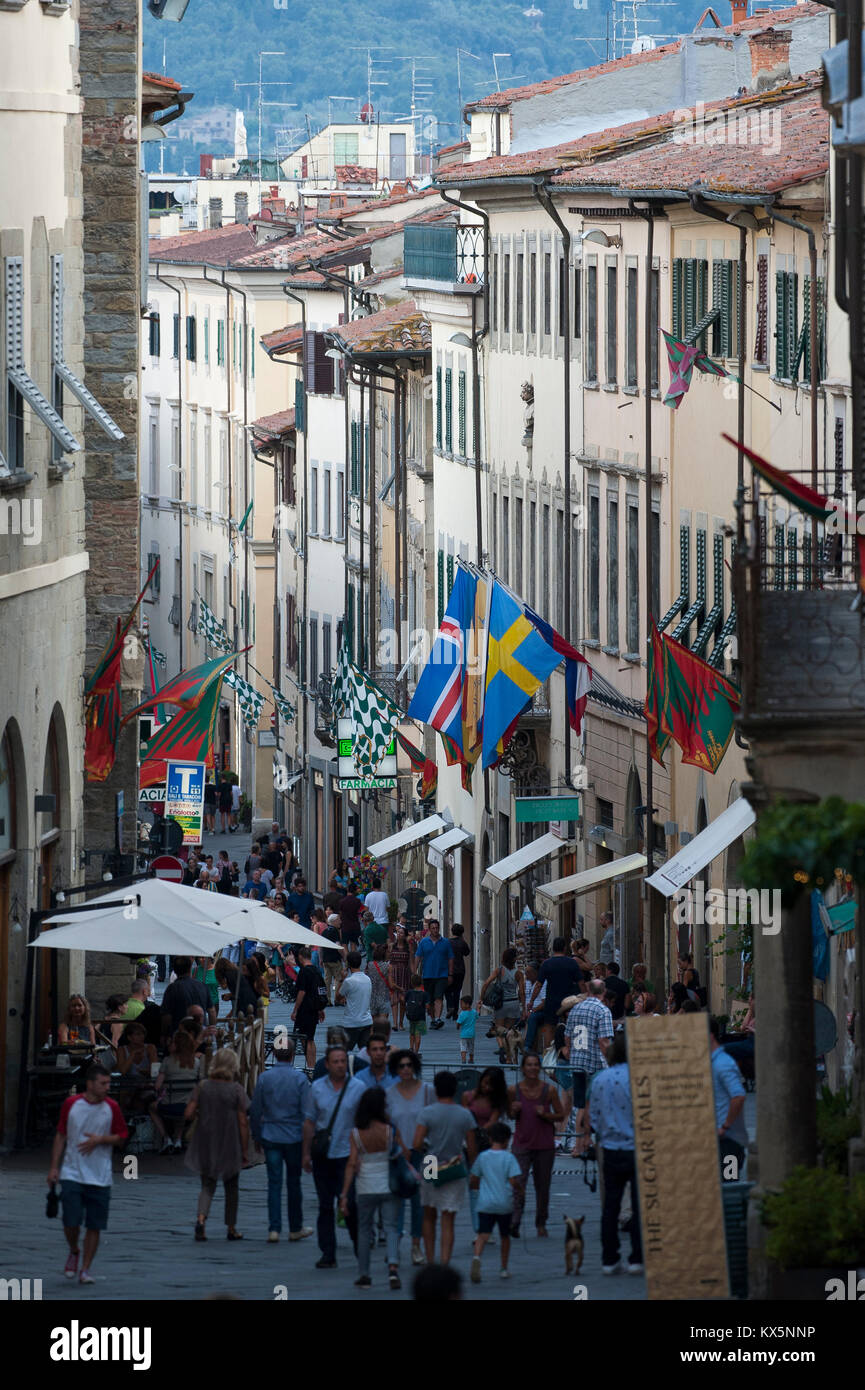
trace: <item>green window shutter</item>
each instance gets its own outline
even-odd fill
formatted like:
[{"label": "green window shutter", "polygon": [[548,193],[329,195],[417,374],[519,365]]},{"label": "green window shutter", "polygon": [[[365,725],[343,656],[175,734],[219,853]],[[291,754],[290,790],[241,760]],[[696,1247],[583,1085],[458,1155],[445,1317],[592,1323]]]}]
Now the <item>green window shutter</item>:
[{"label": "green window shutter", "polygon": [[683,310],[682,331],[681,338],[685,337],[697,320],[696,309],[696,263],[692,258],[684,261],[683,272]]},{"label": "green window shutter", "polygon": [[[704,260],[695,261],[696,269],[696,316],[695,323],[699,322],[707,312],[708,278],[708,262]],[[706,339],[706,332],[700,335],[699,344],[705,350],[707,346]]]},{"label": "green window shutter", "polygon": [[683,262],[681,258],[675,258],[673,262],[672,285],[672,333],[677,340],[681,340],[684,335],[682,316],[683,272]]},{"label": "green window shutter", "polygon": [[712,326],[711,353],[724,357],[733,356],[733,297],[734,263],[730,260],[713,261],[712,270],[712,309],[719,309],[719,316]]},{"label": "green window shutter", "polygon": [[445,606],[444,589],[445,578],[444,577],[444,551],[440,548],[437,553],[437,603],[438,625],[440,626],[443,619]]},{"label": "green window shutter", "polygon": [[221,319],[217,321],[217,365],[224,366],[225,348],[225,321]]},{"label": "green window shutter", "polygon": [[773,587],[777,590],[783,590],[785,586],[785,528],[778,524],[774,529],[774,580]]},{"label": "green window shutter", "polygon": [[460,455],[466,458],[467,452],[466,407],[466,375],[465,371],[460,371],[458,378],[458,446]]},{"label": "green window shutter", "polygon": [[364,447],[363,468],[364,486],[365,494],[369,499],[370,491],[370,427],[368,421],[365,425],[364,436]]},{"label": "green window shutter", "polygon": [[775,328],[775,374],[779,379],[786,376],[788,358],[786,312],[785,279],[785,272],[776,271],[775,300],[776,321]]},{"label": "green window shutter", "polygon": [[447,600],[449,601],[453,587],[454,582],[455,566],[454,556],[450,554],[447,557],[446,567],[447,571]]},{"label": "green window shutter", "polygon": [[436,447],[441,450],[443,442],[443,433],[442,429],[443,413],[442,386],[442,367],[437,365],[436,372],[436,419],[435,423],[436,433]]},{"label": "green window shutter", "polygon": [[445,412],[445,448],[448,453],[453,453],[453,426],[452,378],[453,374],[451,368],[446,368],[445,373],[445,402],[444,406]]},{"label": "green window shutter", "polygon": [[793,272],[787,272],[785,276],[785,289],[787,336],[787,354],[785,376],[791,379],[795,378],[796,370],[794,364],[798,342],[798,275]]},{"label": "green window shutter", "polygon": [[352,495],[357,495],[359,490],[358,464],[359,460],[359,424],[356,420],[351,422],[351,458],[350,487]]},{"label": "green window shutter", "polygon": [[305,401],[304,384],[302,379],[298,377],[295,382],[295,428],[298,433],[304,432],[305,412]]}]

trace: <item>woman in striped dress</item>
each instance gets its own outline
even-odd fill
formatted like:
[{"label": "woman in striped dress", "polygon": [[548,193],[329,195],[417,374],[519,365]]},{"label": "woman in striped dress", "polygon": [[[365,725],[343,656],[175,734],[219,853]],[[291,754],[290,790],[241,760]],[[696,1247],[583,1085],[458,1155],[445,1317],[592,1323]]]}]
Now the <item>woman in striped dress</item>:
[{"label": "woman in striped dress", "polygon": [[394,991],[391,997],[394,1030],[398,1031],[404,1028],[405,993],[410,987],[410,964],[411,956],[407,933],[404,927],[397,925],[394,940],[389,950],[388,960],[389,964],[389,981]]}]

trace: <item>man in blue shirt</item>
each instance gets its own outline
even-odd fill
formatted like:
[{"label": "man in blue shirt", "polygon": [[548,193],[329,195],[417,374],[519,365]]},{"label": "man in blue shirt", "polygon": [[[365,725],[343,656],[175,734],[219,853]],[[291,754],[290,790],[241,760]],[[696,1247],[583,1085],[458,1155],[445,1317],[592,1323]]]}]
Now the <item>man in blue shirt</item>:
[{"label": "man in blue shirt", "polygon": [[423,938],[418,945],[415,960],[415,969],[422,977],[432,1021],[430,1026],[436,1030],[445,1026],[441,1017],[443,1001],[453,973],[454,954],[449,941],[441,937],[439,921],[432,918],[429,923],[429,935]]},{"label": "man in blue shirt", "polygon": [[391,1074],[387,1066],[387,1053],[388,1047],[387,1040],[380,1034],[374,1033],[370,1036],[367,1046],[367,1052],[369,1059],[369,1065],[357,1074],[357,1078],[366,1089],[378,1086],[386,1090],[397,1082],[398,1077]]},{"label": "man in blue shirt", "polygon": [[254,869],[250,877],[243,886],[241,896],[263,901],[267,895],[267,886],[262,880],[260,869]]},{"label": "man in blue shirt", "polygon": [[289,1241],[297,1241],[312,1235],[312,1228],[303,1226],[301,1187],[303,1121],[310,1084],[304,1072],[294,1068],[294,1039],[283,1037],[280,1047],[274,1047],[275,1065],[259,1077],[250,1107],[250,1125],[255,1142],[264,1150],[268,1181],[269,1243],[278,1242],[281,1231],[281,1190],[283,1164],[286,1172],[289,1231]]},{"label": "man in blue shirt", "polygon": [[595,1075],[586,1112],[587,1127],[594,1128],[603,1159],[604,1197],[601,1224],[602,1254],[602,1271],[606,1276],[616,1273],[620,1267],[619,1216],[625,1188],[630,1185],[632,1215],[629,1226],[631,1248],[626,1271],[635,1275],[643,1273],[641,1236],[636,1177],[634,1126],[629,1072],[624,1032],[615,1035],[606,1052],[607,1067]]},{"label": "man in blue shirt", "polygon": [[298,914],[300,924],[308,929],[311,929],[311,915],[316,904],[313,895],[307,891],[305,878],[297,877],[293,891],[288,896],[286,903],[286,915],[290,918]]},{"label": "man in blue shirt", "polygon": [[[346,1049],[341,1046],[329,1046],[326,1055],[327,1075],[312,1083],[306,1097],[303,1139],[303,1168],[313,1174],[319,1205],[317,1232],[321,1256],[315,1267],[327,1269],[336,1267],[335,1203],[340,1201],[345,1170],[350,1150],[350,1137],[358,1102],[366,1089],[358,1078],[347,1076],[348,1060]],[[330,1129],[326,1156],[312,1157],[313,1137]],[[355,1247],[357,1238],[357,1206],[350,1199],[347,1217],[347,1226]]]},{"label": "man in blue shirt", "polygon": [[735,1181],[741,1178],[746,1155],[748,1137],[744,1117],[745,1090],[739,1069],[735,1061],[719,1043],[719,1027],[716,1019],[712,1018],[710,1024],[711,1065],[722,1180]]}]

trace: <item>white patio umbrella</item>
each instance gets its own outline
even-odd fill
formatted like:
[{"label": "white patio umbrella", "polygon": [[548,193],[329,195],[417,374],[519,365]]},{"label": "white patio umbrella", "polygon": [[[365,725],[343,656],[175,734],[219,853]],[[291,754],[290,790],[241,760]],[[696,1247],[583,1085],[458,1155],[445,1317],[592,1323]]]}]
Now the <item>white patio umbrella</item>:
[{"label": "white patio umbrella", "polygon": [[[139,921],[149,912],[171,918],[192,921],[221,923],[229,917],[250,908],[249,900],[185,886],[156,878],[147,878],[124,888],[114,888],[87,901],[86,910],[72,912],[60,907],[45,921],[49,923],[76,922],[113,917],[111,910],[101,904],[118,903],[117,912],[122,915],[124,902],[139,899],[135,907]],[[236,939],[241,933],[237,932],[232,939]]]},{"label": "white patio umbrella", "polygon": [[201,924],[151,913],[129,920],[123,918],[121,908],[119,916],[110,910],[99,914],[99,919],[88,915],[87,920],[62,925],[44,932],[29,945],[40,948],[111,952],[130,955],[161,954],[180,956],[211,956],[235,939],[229,929],[209,924]]}]

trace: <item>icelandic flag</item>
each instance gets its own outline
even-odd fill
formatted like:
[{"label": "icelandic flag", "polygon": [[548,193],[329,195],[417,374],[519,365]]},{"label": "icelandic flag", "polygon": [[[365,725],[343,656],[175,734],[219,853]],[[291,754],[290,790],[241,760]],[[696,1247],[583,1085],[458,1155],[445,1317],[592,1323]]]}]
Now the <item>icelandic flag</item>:
[{"label": "icelandic flag", "polygon": [[586,705],[588,692],[593,676],[592,667],[581,654],[548,623],[526,605],[525,613],[530,621],[553,649],[565,658],[566,700],[570,727],[579,735]]},{"label": "icelandic flag", "polygon": [[466,658],[466,634],[470,630],[474,611],[476,580],[467,570],[458,565],[448,604],[426,665],[420,676],[415,692],[408,709],[408,715],[436,729],[451,740],[463,752],[462,700]]}]

